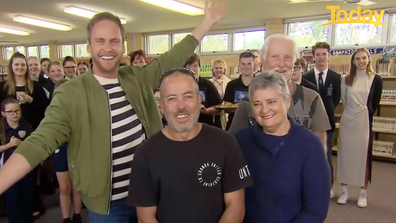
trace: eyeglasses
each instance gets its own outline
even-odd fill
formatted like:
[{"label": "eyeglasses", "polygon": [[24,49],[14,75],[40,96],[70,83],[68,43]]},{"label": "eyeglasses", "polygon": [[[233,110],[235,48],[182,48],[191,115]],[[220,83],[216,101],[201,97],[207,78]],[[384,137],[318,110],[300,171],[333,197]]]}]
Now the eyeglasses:
[{"label": "eyeglasses", "polygon": [[300,66],[294,66],[293,69],[294,71],[298,71],[302,69],[302,67]]},{"label": "eyeglasses", "polygon": [[10,110],[12,111],[4,111],[4,113],[13,115],[18,114],[19,114],[20,110],[12,110],[14,111]]}]

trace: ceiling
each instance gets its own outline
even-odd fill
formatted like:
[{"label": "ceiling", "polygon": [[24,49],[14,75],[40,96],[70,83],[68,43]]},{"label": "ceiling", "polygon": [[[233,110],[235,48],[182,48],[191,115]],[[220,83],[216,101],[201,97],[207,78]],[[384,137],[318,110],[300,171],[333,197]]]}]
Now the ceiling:
[{"label": "ceiling", "polygon": [[[47,43],[50,41],[65,42],[83,41],[86,37],[86,26],[88,19],[67,14],[62,11],[64,6],[72,5],[83,8],[99,11],[109,11],[128,21],[125,27],[127,33],[145,33],[189,29],[195,26],[202,18],[202,16],[192,17],[152,6],[137,0],[68,0],[0,0],[0,26],[2,26],[31,32],[30,36],[20,36],[0,33],[0,45],[34,44]],[[266,19],[275,18],[295,18],[309,16],[314,16],[330,14],[330,11],[326,9],[326,5],[340,5],[342,9],[349,10],[356,9],[356,5],[349,5],[339,1],[329,1],[322,3],[289,4],[287,0],[217,0],[215,1],[226,3],[229,9],[229,14],[213,29],[225,29],[233,27],[244,27],[259,26],[263,24]],[[71,25],[74,29],[66,32],[47,29],[15,22],[11,18],[18,14],[60,23]],[[394,0],[377,0],[378,4],[371,6],[361,8],[380,9],[386,9],[396,7]],[[182,0],[195,5],[203,5],[205,0]]]}]

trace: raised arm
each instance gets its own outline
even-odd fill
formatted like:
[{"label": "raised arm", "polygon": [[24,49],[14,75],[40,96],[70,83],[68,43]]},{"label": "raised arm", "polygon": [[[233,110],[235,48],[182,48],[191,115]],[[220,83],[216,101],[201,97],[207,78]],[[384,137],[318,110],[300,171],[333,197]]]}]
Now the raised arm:
[{"label": "raised arm", "polygon": [[[157,88],[162,73],[167,69],[174,67],[182,66],[186,59],[192,54],[193,54],[196,48],[205,35],[220,19],[224,17],[227,13],[226,7],[223,5],[217,5],[213,2],[209,7],[207,1],[205,4],[205,15],[203,20],[195,28],[191,33],[191,35],[187,35],[184,39],[175,45],[174,47],[164,54],[153,60],[150,64],[143,68],[145,72],[144,78],[146,78],[146,83],[153,88]],[[128,65],[129,69],[134,69],[129,66]]]},{"label": "raised arm", "polygon": [[24,141],[20,144],[14,153],[0,170],[0,194],[1,194],[28,173],[36,166],[52,154],[56,148],[57,148],[69,139],[71,128],[69,124],[71,121],[70,114],[66,111],[70,106],[70,98],[66,95],[65,91],[60,91],[55,93],[51,105],[47,108],[45,116],[37,129]]}]

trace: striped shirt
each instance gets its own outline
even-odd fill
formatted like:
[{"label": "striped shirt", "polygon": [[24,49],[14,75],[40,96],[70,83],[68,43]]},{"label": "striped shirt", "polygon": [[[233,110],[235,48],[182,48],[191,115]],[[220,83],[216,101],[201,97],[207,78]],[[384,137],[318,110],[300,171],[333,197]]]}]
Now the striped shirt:
[{"label": "striped shirt", "polygon": [[105,89],[108,94],[110,108],[112,133],[111,137],[112,141],[112,186],[111,199],[112,201],[122,199],[128,197],[129,176],[131,169],[131,163],[134,156],[135,148],[143,142],[145,138],[145,136],[142,125],[135,111],[126,99],[124,90],[120,86],[118,79],[111,79],[95,76],[98,81]]}]

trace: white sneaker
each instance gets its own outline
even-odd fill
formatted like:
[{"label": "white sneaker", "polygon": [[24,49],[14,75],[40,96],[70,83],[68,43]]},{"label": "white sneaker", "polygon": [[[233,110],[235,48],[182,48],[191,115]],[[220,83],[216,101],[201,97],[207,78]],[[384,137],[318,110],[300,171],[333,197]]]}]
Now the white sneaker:
[{"label": "white sneaker", "polygon": [[363,208],[367,207],[367,193],[363,191],[360,191],[359,193],[359,197],[357,202],[357,206],[361,208]]},{"label": "white sneaker", "polygon": [[334,198],[335,196],[334,192],[333,191],[332,189],[330,192],[330,199]]},{"label": "white sneaker", "polygon": [[338,198],[336,202],[339,204],[346,204],[348,200],[349,197],[348,194],[347,190],[342,190],[341,192],[341,196]]}]

